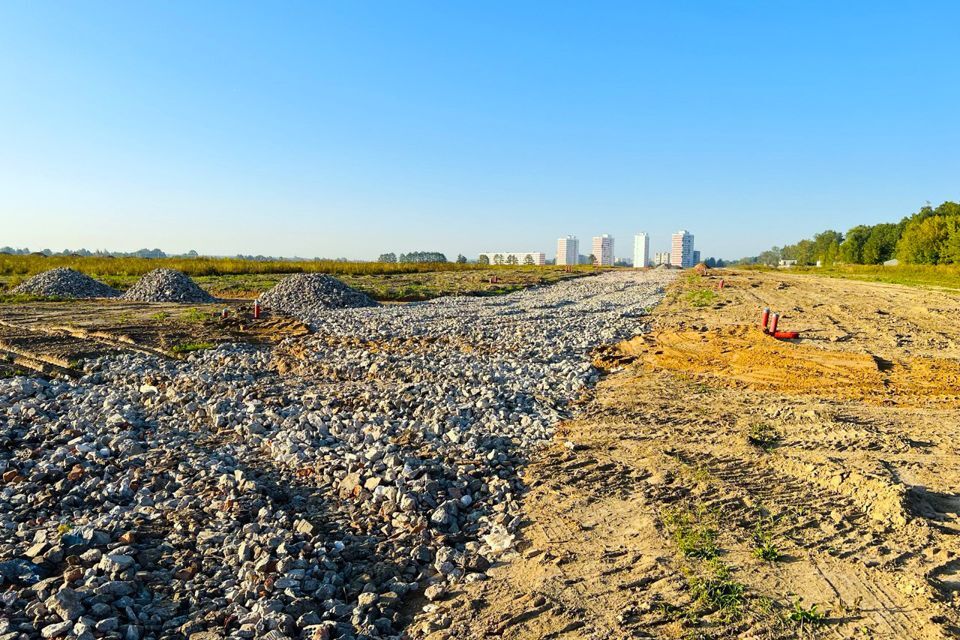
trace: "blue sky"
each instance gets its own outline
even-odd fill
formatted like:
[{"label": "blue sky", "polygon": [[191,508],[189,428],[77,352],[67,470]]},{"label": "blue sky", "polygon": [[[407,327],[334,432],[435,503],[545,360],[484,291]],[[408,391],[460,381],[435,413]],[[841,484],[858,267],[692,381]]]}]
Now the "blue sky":
[{"label": "blue sky", "polygon": [[615,235],[618,256],[630,256],[633,232],[652,233],[652,251],[666,249],[671,231],[688,228],[704,256],[740,257],[823,230],[897,219],[925,203],[960,198],[960,100],[960,56],[953,33],[960,18],[960,3],[810,2],[90,2],[4,2],[0,11],[0,245],[129,249],[156,247],[174,251],[372,258],[384,251],[441,250],[452,256],[490,250],[543,250],[552,255],[560,235]]}]

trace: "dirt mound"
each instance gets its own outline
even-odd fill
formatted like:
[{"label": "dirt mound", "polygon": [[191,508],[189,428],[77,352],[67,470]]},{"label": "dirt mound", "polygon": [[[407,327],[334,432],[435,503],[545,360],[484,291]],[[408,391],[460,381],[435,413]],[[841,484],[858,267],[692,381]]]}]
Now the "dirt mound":
[{"label": "dirt mound", "polygon": [[813,347],[776,340],[751,326],[737,325],[708,331],[686,330],[664,331],[646,336],[639,336],[598,354],[596,365],[607,368],[636,362],[662,369],[705,376],[729,386],[791,394],[808,394],[841,399],[854,399],[886,404],[910,405],[929,404],[960,406],[960,363],[953,360],[909,356],[893,363],[866,354],[824,350]]},{"label": "dirt mound", "polygon": [[145,275],[135,284],[123,294],[122,299],[131,301],[148,302],[205,303],[211,303],[217,300],[198,286],[194,281],[184,274],[178,271],[170,269],[155,269]]},{"label": "dirt mound", "polygon": [[379,306],[377,302],[365,294],[352,288],[335,278],[322,274],[297,274],[286,277],[261,297],[261,303],[267,308],[300,318],[306,318],[330,309]]},{"label": "dirt mound", "polygon": [[105,298],[118,296],[119,292],[111,287],[73,269],[62,267],[58,267],[33,276],[12,290],[13,293],[34,295],[48,297],[73,298]]}]

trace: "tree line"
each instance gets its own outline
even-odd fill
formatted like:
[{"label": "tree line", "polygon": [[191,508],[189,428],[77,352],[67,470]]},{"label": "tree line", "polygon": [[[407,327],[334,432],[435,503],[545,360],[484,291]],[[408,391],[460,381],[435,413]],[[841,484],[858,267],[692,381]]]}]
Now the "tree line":
[{"label": "tree line", "polygon": [[[529,254],[525,256],[522,262],[518,260],[517,256],[512,254],[505,255],[498,253],[493,256],[493,265],[517,265],[522,264],[528,266],[532,266],[536,264],[533,256]],[[491,264],[490,258],[486,255],[479,255],[478,264],[487,265]]]},{"label": "tree line", "polygon": [[[392,252],[381,254],[378,258],[377,262],[386,263],[439,263],[448,262],[445,254],[438,252],[415,251],[417,252],[403,253],[398,255]],[[466,256],[458,255],[456,263],[463,264],[467,262]]]},{"label": "tree line", "polygon": [[881,264],[892,259],[908,264],[941,264],[960,263],[960,204],[947,201],[934,208],[929,205],[895,223],[882,223],[874,225],[857,225],[844,234],[833,230],[827,230],[791,245],[772,248],[753,258],[745,258],[739,262],[777,265],[782,260],[796,261],[797,265],[868,264]]}]

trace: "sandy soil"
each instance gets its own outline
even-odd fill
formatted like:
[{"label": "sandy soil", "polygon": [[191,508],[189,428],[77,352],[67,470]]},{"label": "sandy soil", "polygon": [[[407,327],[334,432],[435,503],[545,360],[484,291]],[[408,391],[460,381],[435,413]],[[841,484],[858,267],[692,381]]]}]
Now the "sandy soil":
[{"label": "sandy soil", "polygon": [[[800,275],[726,272],[698,280],[683,278],[656,312],[654,334],[599,351],[597,362],[611,369],[578,419],[561,425],[553,446],[535,455],[524,476],[530,489],[523,502],[526,519],[517,552],[490,571],[488,581],[467,585],[421,611],[410,632],[416,638],[947,638],[960,633],[960,461],[957,433],[960,423],[960,296],[928,290]],[[782,313],[781,328],[800,331],[800,340],[780,343],[755,329],[763,305]],[[691,291],[713,287],[721,274],[727,286],[715,297],[692,298]]]}]

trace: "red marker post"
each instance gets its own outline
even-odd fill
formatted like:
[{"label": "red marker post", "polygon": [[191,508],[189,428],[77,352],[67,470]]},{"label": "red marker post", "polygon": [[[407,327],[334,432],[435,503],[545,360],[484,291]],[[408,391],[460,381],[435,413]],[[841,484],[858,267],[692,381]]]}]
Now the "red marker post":
[{"label": "red marker post", "polygon": [[770,317],[770,321],[769,334],[776,334],[777,330],[777,326],[779,321],[779,317],[780,317],[778,313],[773,313]]},{"label": "red marker post", "polygon": [[253,304],[253,319],[259,319],[261,314],[261,307],[259,299],[256,299]]},{"label": "red marker post", "polygon": [[763,332],[767,332],[768,325],[770,313],[770,309],[768,307],[763,309],[761,317],[761,325],[760,327]]}]

